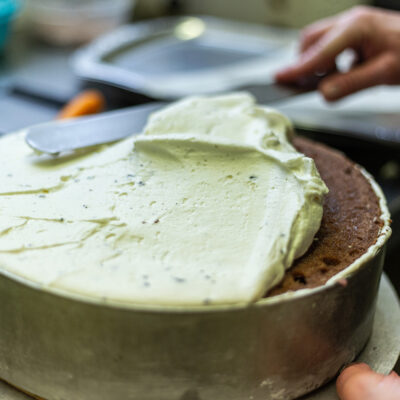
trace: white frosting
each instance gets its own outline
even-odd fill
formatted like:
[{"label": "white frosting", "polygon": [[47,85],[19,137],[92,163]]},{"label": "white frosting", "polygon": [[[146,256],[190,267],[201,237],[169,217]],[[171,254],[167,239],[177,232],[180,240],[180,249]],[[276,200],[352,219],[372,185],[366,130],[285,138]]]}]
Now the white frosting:
[{"label": "white frosting", "polygon": [[107,300],[144,304],[171,305],[231,304],[254,302],[279,281],[295,259],[306,251],[319,227],[322,214],[322,199],[327,190],[318,173],[312,160],[297,152],[288,141],[292,130],[289,121],[276,111],[255,105],[252,96],[242,93],[210,98],[191,98],[178,102],[151,116],[143,134],[109,146],[104,146],[91,153],[68,159],[48,159],[34,155],[24,142],[21,134],[7,136],[1,140],[0,153],[1,175],[0,200],[0,268],[46,286]]}]

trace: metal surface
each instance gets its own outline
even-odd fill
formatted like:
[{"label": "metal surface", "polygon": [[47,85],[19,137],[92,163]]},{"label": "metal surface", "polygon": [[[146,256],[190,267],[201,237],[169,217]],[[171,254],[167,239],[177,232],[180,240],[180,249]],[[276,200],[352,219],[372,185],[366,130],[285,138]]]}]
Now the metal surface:
[{"label": "metal surface", "polygon": [[[97,116],[84,117],[70,121],[60,121],[34,126],[27,128],[27,142],[33,148],[39,151],[52,154],[118,140],[141,131],[150,113],[169,103],[155,102],[147,104],[110,112]],[[319,135],[326,133],[332,136],[347,138],[354,138],[369,142],[373,142],[392,147],[400,148],[400,117],[396,114],[385,114],[379,113],[362,116],[355,114],[344,115],[338,114],[333,111],[328,112],[293,108],[282,105],[278,108],[292,120],[296,128],[302,131]],[[266,84],[264,85],[251,85],[243,86],[238,90],[246,90],[255,95],[259,103],[266,104],[270,102],[289,98],[312,91],[313,86],[305,87],[294,87],[275,84]]]},{"label": "metal surface", "polygon": [[71,63],[76,74],[85,80],[102,82],[144,94],[155,99],[173,99],[196,93],[207,93],[225,91],[241,85],[257,82],[272,82],[273,70],[290,60],[294,53],[293,43],[296,39],[296,32],[287,29],[235,22],[218,18],[195,16],[160,18],[127,25],[99,38],[76,53]]},{"label": "metal surface", "polygon": [[69,65],[68,61],[73,49],[50,47],[36,42],[22,32],[14,32],[9,45],[0,59],[0,133],[12,132],[33,124],[44,122],[53,119],[57,114],[61,104],[65,103],[79,91],[79,81],[73,74]]},{"label": "metal surface", "polygon": [[[399,357],[400,349],[400,306],[398,297],[387,276],[383,274],[378,295],[377,306],[373,326],[372,335],[365,348],[356,360],[358,362],[365,362],[375,371],[382,374],[386,374],[390,373]],[[338,400],[335,384],[333,381],[332,383],[301,399],[303,400]]]},{"label": "metal surface", "polygon": [[400,117],[398,113],[350,113],[346,114],[332,110],[327,111],[287,106],[282,105],[278,108],[292,120],[295,126],[300,130],[332,135],[350,137],[365,141],[373,142],[392,147],[400,148]]},{"label": "metal surface", "polygon": [[27,128],[26,133],[26,141],[32,148],[41,152],[52,154],[57,154],[61,152],[79,149],[104,143],[107,143],[122,139],[132,134],[141,132],[150,114],[165,105],[165,103],[151,103],[146,105],[136,106],[131,108],[104,113],[100,115],[77,118],[65,121],[56,121],[37,125]]},{"label": "metal surface", "polygon": [[[357,358],[356,362],[366,362],[374,370],[383,374],[388,374],[393,368],[398,358],[400,349],[400,307],[398,298],[385,273],[381,280],[377,303],[377,307],[371,337],[361,354]],[[332,381],[320,389],[302,398],[302,400],[338,400],[336,393],[335,382]],[[24,394],[5,383],[0,381],[0,398],[3,400],[33,400],[30,396]]]},{"label": "metal surface", "polygon": [[72,295],[58,295],[4,276],[0,276],[0,376],[7,381],[30,392],[52,400],[95,400],[110,399],[173,400],[214,398],[221,400],[265,399],[286,400],[293,399],[322,385],[334,376],[342,365],[354,359],[364,346],[371,332],[376,297],[383,260],[382,250],[348,279],[347,286],[337,285],[313,290],[309,294],[275,302],[263,300],[251,307],[211,307],[207,309],[152,309],[129,307],[124,308],[76,298]]},{"label": "metal surface", "polygon": [[[65,121],[59,121],[28,127],[26,131],[26,141],[32,148],[41,152],[53,154],[116,141],[124,138],[135,133],[141,132],[150,114],[168,104],[161,102],[155,102],[147,104],[101,114],[101,115],[77,118]],[[249,85],[239,89],[246,90],[255,95],[259,103],[266,103],[292,97],[310,90],[314,87],[315,83],[311,86],[305,87],[293,87],[280,85],[274,83],[262,85]]]}]

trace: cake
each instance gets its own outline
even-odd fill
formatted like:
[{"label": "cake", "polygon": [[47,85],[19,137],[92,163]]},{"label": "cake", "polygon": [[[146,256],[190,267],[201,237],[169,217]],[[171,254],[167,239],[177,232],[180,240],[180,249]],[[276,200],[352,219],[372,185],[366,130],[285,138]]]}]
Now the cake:
[{"label": "cake", "polygon": [[[373,244],[383,226],[378,198],[360,170],[342,156],[322,146],[296,138],[299,153],[290,143],[293,133],[291,122],[274,110],[256,105],[252,97],[243,92],[218,97],[185,99],[152,115],[142,134],[111,146],[105,146],[83,157],[50,159],[33,155],[20,134],[3,139],[0,157],[4,176],[0,200],[0,233],[0,268],[35,281],[41,285],[99,298],[105,301],[117,301],[141,304],[184,305],[252,303],[269,291],[270,295],[323,284],[358,258]],[[333,189],[329,195],[324,179]],[[294,264],[283,280],[283,274]],[[324,200],[324,216],[320,228]]]},{"label": "cake", "polygon": [[0,156],[4,178],[0,199],[0,231],[3,235],[0,244],[0,267],[42,285],[101,299],[135,304],[196,306],[201,305],[252,303],[261,298],[265,291],[278,283],[294,260],[305,253],[320,225],[323,197],[327,190],[312,160],[296,150],[290,143],[293,128],[284,116],[269,108],[257,106],[250,95],[239,93],[211,98],[189,98],[171,105],[151,116],[142,134],[110,146],[105,146],[83,156],[52,159],[35,155],[24,142],[23,134],[3,138]]},{"label": "cake", "polygon": [[[82,398],[86,400],[131,399],[263,399],[292,400],[330,380],[345,363],[352,361],[365,344],[371,332],[375,302],[383,258],[383,247],[390,234],[389,218],[383,194],[368,174],[335,150],[294,135],[290,122],[276,110],[255,105],[254,99],[244,93],[219,97],[186,99],[150,117],[143,134],[115,144],[54,159],[34,154],[25,144],[23,132],[1,138],[0,239],[0,377],[23,390],[46,399]],[[155,280],[154,271],[168,278]]]}]

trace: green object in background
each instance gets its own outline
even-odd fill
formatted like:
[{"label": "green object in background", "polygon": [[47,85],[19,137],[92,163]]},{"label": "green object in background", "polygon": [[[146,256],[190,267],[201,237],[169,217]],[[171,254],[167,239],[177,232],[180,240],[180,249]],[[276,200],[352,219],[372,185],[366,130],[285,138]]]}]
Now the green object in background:
[{"label": "green object in background", "polygon": [[18,11],[20,7],[20,1],[16,0],[0,0],[0,52],[3,50],[9,35],[11,23],[14,17]]}]

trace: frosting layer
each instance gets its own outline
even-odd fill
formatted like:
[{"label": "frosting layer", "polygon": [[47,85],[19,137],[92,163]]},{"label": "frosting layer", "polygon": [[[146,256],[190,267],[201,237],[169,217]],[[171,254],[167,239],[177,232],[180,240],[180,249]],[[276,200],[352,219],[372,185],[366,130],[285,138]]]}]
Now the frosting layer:
[{"label": "frosting layer", "polygon": [[319,227],[322,215],[322,197],[327,190],[318,173],[312,160],[297,152],[289,142],[292,130],[289,121],[274,110],[257,106],[248,94],[240,93],[210,98],[191,98],[178,102],[151,116],[143,134],[109,146],[103,146],[88,154],[64,159],[49,159],[35,156],[23,141],[23,134],[11,135],[1,139],[0,156],[2,183],[0,190],[0,267],[41,284],[113,301],[166,305],[187,305],[248,303],[256,301],[270,288],[279,282],[294,260],[306,251]]}]

